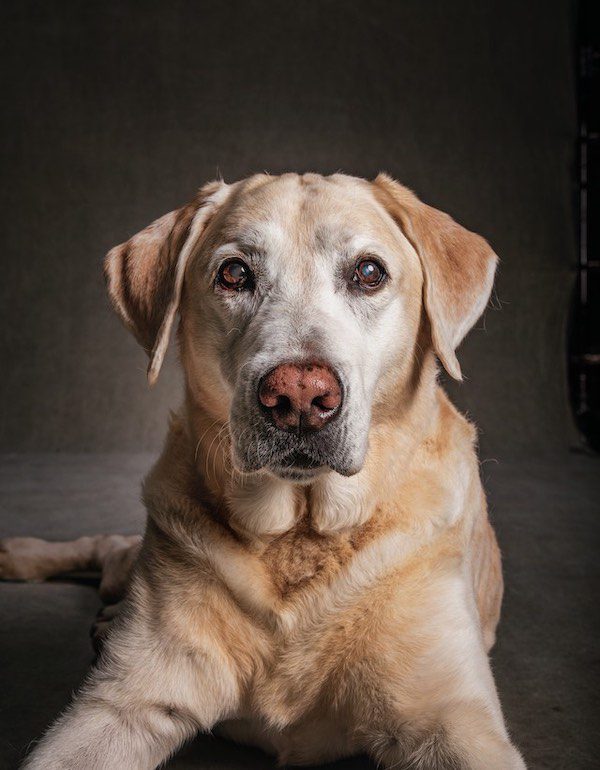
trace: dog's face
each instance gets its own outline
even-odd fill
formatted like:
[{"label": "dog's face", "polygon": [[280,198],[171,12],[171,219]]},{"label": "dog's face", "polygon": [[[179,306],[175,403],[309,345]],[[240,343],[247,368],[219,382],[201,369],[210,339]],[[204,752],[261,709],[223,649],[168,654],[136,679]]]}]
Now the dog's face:
[{"label": "dog's face", "polygon": [[417,254],[374,195],[369,183],[341,176],[331,177],[287,175],[275,178],[259,177],[237,186],[214,219],[194,259],[188,265],[182,307],[182,342],[189,387],[218,392],[229,418],[234,463],[243,472],[265,468],[282,477],[301,481],[327,469],[349,476],[359,470],[364,460],[374,399],[383,374],[399,369],[396,363],[412,356],[420,315],[422,277]]},{"label": "dog's face", "polygon": [[434,349],[452,375],[461,376],[453,350],[486,305],[496,257],[483,241],[384,176],[372,183],[351,177],[287,174],[281,177],[257,176],[231,186],[216,182],[203,189],[195,203],[166,216],[108,255],[106,269],[111,296],[121,316],[151,354],[150,379],[158,372],[176,309],[181,313],[180,338],[188,391],[215,419],[229,420],[234,465],[244,472],[264,470],[293,481],[306,481],[327,470],[350,476],[360,470],[365,458],[371,421],[380,409],[389,409],[414,374],[415,348],[425,305]]}]

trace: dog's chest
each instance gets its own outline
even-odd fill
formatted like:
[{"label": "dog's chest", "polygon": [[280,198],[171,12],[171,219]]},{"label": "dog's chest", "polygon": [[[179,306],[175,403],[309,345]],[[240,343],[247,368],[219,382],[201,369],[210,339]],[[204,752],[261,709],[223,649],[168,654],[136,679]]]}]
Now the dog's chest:
[{"label": "dog's chest", "polygon": [[337,574],[341,568],[351,560],[356,550],[352,541],[348,536],[322,536],[313,530],[306,521],[302,521],[294,529],[272,541],[261,554],[261,559],[278,593],[284,598],[291,596],[295,591],[307,585],[312,581],[325,582]]}]

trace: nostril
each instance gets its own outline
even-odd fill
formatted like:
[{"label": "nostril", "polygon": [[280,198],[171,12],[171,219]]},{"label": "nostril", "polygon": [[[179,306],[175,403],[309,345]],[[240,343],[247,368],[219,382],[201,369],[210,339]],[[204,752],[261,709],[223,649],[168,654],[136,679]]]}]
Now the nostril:
[{"label": "nostril", "polygon": [[282,398],[285,398],[278,390],[269,383],[268,379],[266,379],[261,382],[259,389],[259,402],[265,407],[269,409],[277,408],[279,405]]},{"label": "nostril", "polygon": [[339,405],[339,401],[329,393],[326,393],[313,398],[311,405],[322,411],[330,411],[335,408]]},{"label": "nostril", "polygon": [[273,408],[277,409],[281,413],[285,413],[290,411],[292,407],[291,402],[289,397],[285,395],[279,395],[275,404]]}]

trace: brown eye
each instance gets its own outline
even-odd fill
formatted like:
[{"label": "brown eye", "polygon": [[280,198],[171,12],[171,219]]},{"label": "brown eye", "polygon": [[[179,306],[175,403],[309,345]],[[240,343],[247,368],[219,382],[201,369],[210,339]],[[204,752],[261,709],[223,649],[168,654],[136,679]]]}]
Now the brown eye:
[{"label": "brown eye", "polygon": [[238,291],[244,289],[252,287],[252,274],[248,266],[242,260],[236,259],[232,259],[222,264],[217,275],[217,283],[225,289]]},{"label": "brown eye", "polygon": [[386,275],[384,268],[376,261],[372,259],[362,259],[357,264],[354,272],[353,281],[362,287],[367,289],[376,287],[381,284]]}]

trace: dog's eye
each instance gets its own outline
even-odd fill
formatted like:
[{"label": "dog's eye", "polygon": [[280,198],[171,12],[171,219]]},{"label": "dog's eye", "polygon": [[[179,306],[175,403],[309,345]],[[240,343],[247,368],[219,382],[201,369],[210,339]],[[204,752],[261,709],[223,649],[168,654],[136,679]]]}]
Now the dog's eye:
[{"label": "dog's eye", "polygon": [[252,282],[252,273],[249,267],[240,259],[230,259],[222,264],[217,275],[217,283],[225,289],[239,291],[247,288],[251,288]]},{"label": "dog's eye", "polygon": [[369,289],[374,288],[380,285],[386,276],[385,270],[380,263],[373,259],[367,258],[362,258],[356,265],[353,277],[353,281],[361,287]]}]

